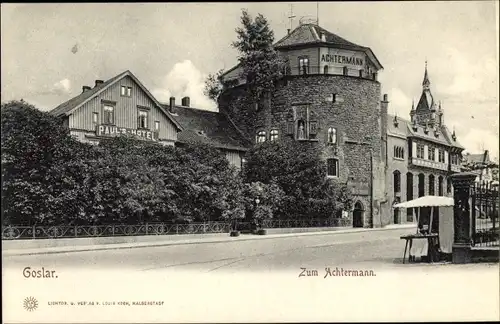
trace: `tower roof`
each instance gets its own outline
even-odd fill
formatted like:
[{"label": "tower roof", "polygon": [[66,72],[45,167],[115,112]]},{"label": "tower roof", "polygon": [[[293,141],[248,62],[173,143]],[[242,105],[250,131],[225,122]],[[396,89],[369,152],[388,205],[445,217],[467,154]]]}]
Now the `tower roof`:
[{"label": "tower roof", "polygon": [[428,76],[427,65],[427,60],[425,63],[425,67],[424,78],[422,84],[422,85],[424,89],[429,89],[430,85],[430,81]]},{"label": "tower roof", "polygon": [[427,69],[427,60],[425,63],[425,67],[424,76],[422,84],[423,87],[421,96],[417,105],[416,110],[417,112],[430,110],[435,108],[435,106],[434,99],[430,90],[430,82]]},{"label": "tower roof", "polygon": [[[310,23],[306,24],[301,24],[273,45],[275,49],[295,47],[311,45],[319,45],[321,44],[326,46],[349,50],[360,51],[365,52],[378,69],[383,69],[383,67],[370,48],[353,43],[315,24]],[[324,34],[324,38],[320,37]]]}]

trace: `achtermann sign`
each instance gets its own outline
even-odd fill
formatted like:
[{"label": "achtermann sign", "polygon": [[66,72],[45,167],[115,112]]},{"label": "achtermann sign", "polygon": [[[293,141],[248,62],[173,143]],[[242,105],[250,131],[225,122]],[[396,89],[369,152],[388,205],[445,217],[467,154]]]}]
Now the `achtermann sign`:
[{"label": "achtermann sign", "polygon": [[332,48],[320,48],[320,63],[325,64],[331,66],[341,67],[346,66],[350,66],[355,67],[359,69],[365,66],[365,54],[358,52],[344,50]]},{"label": "achtermann sign", "polygon": [[127,134],[133,135],[141,138],[154,141],[158,141],[158,132],[149,131],[149,130],[134,129],[114,126],[108,125],[97,125],[96,128],[96,136],[115,136]]}]

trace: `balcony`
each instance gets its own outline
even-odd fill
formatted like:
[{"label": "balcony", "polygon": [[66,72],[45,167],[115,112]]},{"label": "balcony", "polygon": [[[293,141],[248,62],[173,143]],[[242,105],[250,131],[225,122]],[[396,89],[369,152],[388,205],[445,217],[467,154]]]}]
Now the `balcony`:
[{"label": "balcony", "polygon": [[450,171],[453,172],[461,172],[461,167],[462,166],[458,165],[451,164],[450,167]]},{"label": "balcony", "polygon": [[414,157],[412,157],[411,160],[411,164],[415,166],[424,167],[438,170],[447,171],[448,171],[448,164],[445,163],[432,161]]},{"label": "balcony", "polygon": [[331,75],[341,75],[359,78],[370,80],[377,80],[377,73],[368,74],[364,72],[360,72],[359,69],[349,68],[345,69],[341,67],[329,67],[325,70],[324,66],[314,65],[310,65],[306,67],[306,74],[303,69],[297,65],[287,67],[284,74],[293,76],[300,75],[318,75],[322,74]]}]

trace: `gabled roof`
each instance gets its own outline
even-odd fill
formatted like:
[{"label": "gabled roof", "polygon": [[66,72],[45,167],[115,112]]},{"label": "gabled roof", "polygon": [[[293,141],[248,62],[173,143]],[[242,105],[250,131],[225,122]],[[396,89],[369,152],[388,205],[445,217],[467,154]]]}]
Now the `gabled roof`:
[{"label": "gabled roof", "polygon": [[136,77],[128,70],[98,85],[91,89],[81,93],[77,96],[61,104],[49,112],[51,114],[55,116],[70,115],[74,111],[97,96],[120,80],[127,76],[131,78],[147,95],[157,106],[174,124],[178,130],[182,130],[182,127],[162,105]]},{"label": "gabled roof", "polygon": [[[444,125],[439,128],[439,134],[437,138],[434,134],[434,130],[429,127],[427,134],[425,132],[425,125],[415,125],[416,130],[410,121],[393,115],[388,115],[387,122],[387,131],[388,135],[403,137],[414,137],[422,139],[439,144],[464,149],[464,147],[457,141],[453,140],[452,136],[447,127]],[[398,127],[394,126],[395,117],[398,123]]]},{"label": "gabled roof", "polygon": [[426,111],[430,110],[433,106],[434,104],[434,100],[430,90],[424,90],[422,93],[419,101],[416,108],[416,111],[420,112],[421,111]]},{"label": "gabled roof", "polygon": [[467,162],[476,163],[481,163],[486,164],[490,162],[489,157],[489,151],[485,149],[484,153],[476,154],[467,154],[466,157]]},{"label": "gabled roof", "polygon": [[[219,148],[236,150],[241,151],[246,151],[250,144],[240,133],[228,118],[222,113],[180,106],[175,106],[175,113],[174,117],[185,129],[178,134],[178,141],[186,143],[191,141],[209,144]],[[168,104],[164,104],[165,109],[168,109]]]}]

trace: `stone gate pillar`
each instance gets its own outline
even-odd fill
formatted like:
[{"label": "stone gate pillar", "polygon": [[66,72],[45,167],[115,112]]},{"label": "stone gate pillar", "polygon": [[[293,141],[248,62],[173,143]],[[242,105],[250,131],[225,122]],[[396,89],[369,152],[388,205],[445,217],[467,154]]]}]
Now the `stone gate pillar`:
[{"label": "stone gate pillar", "polygon": [[454,211],[454,242],[452,248],[452,263],[467,263],[471,262],[471,239],[470,235],[471,221],[471,207],[469,202],[471,187],[477,175],[473,173],[459,173],[451,176],[451,180],[453,185]]}]

